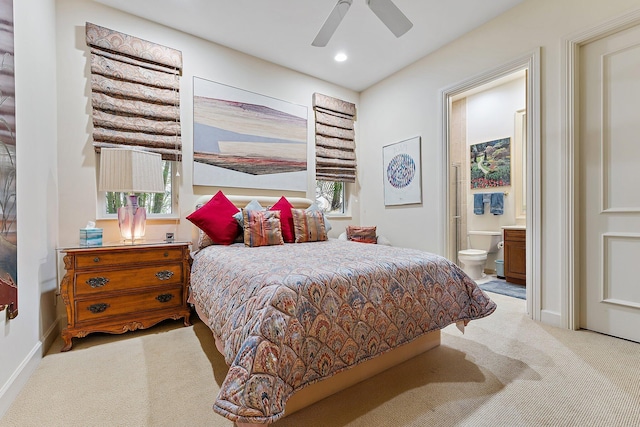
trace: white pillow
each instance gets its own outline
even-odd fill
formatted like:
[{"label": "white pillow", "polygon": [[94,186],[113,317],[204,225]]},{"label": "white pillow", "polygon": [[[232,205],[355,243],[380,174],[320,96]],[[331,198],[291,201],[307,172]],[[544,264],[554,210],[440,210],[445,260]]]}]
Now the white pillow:
[{"label": "white pillow", "polygon": [[380,235],[378,235],[377,238],[377,244],[382,245],[392,246],[390,241],[385,237]]}]

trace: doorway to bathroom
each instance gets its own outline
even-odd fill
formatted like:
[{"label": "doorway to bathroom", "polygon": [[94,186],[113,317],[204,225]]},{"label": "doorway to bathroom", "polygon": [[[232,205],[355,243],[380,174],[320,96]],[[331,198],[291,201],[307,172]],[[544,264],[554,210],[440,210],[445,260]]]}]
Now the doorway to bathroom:
[{"label": "doorway to bathroom", "polygon": [[[483,264],[481,268],[486,277],[475,278],[478,283],[506,276],[505,284],[513,283],[521,287],[527,302],[527,310],[533,318],[540,319],[540,305],[538,280],[539,256],[539,202],[539,145],[537,128],[539,124],[538,51],[443,91],[443,129],[446,163],[446,255],[463,268],[466,260]],[[497,234],[501,237],[497,239],[482,239],[483,235]],[[481,252],[477,261],[474,249]]]}]

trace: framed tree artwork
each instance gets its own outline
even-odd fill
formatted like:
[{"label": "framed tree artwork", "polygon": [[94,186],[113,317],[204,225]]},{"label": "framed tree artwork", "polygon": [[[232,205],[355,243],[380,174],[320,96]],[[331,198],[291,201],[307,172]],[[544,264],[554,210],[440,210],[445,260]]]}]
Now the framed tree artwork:
[{"label": "framed tree artwork", "polygon": [[470,145],[470,175],[471,189],[478,189],[496,187],[511,186],[511,138],[504,138]]}]

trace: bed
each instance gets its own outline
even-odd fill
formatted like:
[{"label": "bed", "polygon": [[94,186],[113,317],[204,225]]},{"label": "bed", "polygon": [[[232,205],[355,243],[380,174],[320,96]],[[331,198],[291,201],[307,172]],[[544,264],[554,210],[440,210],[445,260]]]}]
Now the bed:
[{"label": "bed", "polygon": [[[463,328],[469,321],[487,316],[495,310],[495,304],[459,267],[442,257],[418,250],[332,239],[321,241],[250,247],[241,242],[228,245],[210,245],[196,251],[193,256],[189,299],[200,317],[211,329],[217,347],[230,368],[213,406],[215,411],[242,426],[265,425],[440,344],[440,329],[454,323]],[[306,199],[289,199],[296,208],[304,208],[311,202]],[[237,207],[245,207],[247,197],[230,198]],[[263,207],[279,199],[261,198]],[[198,204],[205,203],[208,197],[200,197]]]}]

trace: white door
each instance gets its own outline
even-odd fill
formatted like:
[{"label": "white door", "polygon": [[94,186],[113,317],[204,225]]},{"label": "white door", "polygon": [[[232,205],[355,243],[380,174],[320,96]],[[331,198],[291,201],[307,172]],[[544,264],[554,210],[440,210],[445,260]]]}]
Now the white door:
[{"label": "white door", "polygon": [[580,98],[579,135],[580,235],[580,320],[582,328],[640,342],[640,25],[587,44],[580,48]]}]

